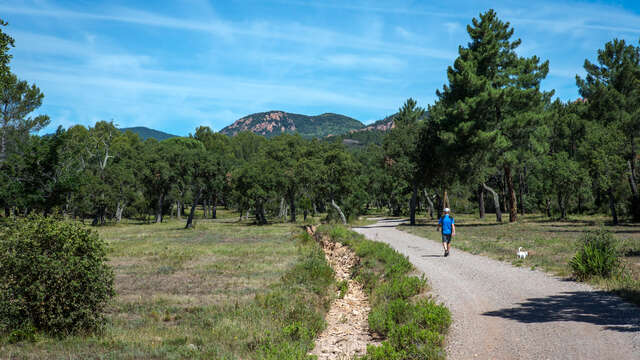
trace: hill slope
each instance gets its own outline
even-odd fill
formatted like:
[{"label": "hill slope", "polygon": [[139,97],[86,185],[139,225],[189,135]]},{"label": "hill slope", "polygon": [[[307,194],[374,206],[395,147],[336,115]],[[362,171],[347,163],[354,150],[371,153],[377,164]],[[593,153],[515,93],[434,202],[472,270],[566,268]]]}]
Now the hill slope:
[{"label": "hill slope", "polygon": [[330,113],[313,116],[289,113],[281,111],[270,111],[266,112],[252,114],[237,120],[232,124],[220,130],[221,133],[232,136],[242,131],[250,131],[263,136],[270,137],[285,133],[291,133],[296,132],[306,138],[320,138],[332,135],[346,134],[350,131],[359,129],[365,126],[360,121],[343,115]]},{"label": "hill slope", "polygon": [[174,135],[163,132],[145,127],[131,127],[125,128],[118,129],[123,132],[130,131],[136,134],[138,134],[143,141],[149,138],[153,138],[159,141],[171,138],[178,137],[177,135]]}]

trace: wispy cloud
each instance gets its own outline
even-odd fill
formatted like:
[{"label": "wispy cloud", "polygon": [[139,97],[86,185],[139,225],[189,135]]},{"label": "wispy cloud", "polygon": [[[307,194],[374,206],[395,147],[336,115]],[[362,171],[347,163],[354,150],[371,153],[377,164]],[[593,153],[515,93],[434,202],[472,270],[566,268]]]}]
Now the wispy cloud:
[{"label": "wispy cloud", "polygon": [[446,68],[457,57],[457,47],[468,42],[464,26],[480,12],[495,6],[501,19],[510,21],[523,41],[518,53],[526,56],[537,55],[551,63],[550,75],[543,85],[548,89],[557,88],[559,97],[567,99],[577,96],[574,77],[581,72],[584,59],[594,57],[597,49],[614,36],[636,41],[640,30],[640,16],[622,5],[548,1],[513,4],[505,1],[491,2],[458,0],[433,6],[428,3],[401,1],[391,4],[380,1],[345,2],[249,1],[220,4],[204,0],[191,0],[188,5],[157,1],[153,7],[133,1],[97,4],[44,0],[0,1],[0,17],[10,20],[10,26],[4,29],[17,39],[12,67],[20,77],[36,83],[47,94],[42,110],[52,116],[53,126],[113,119],[122,126],[145,125],[184,135],[203,123],[217,129],[248,113],[273,109],[305,113],[340,112],[365,121],[376,120],[394,112],[407,97],[415,97],[423,107],[434,100],[434,93],[446,80]]}]

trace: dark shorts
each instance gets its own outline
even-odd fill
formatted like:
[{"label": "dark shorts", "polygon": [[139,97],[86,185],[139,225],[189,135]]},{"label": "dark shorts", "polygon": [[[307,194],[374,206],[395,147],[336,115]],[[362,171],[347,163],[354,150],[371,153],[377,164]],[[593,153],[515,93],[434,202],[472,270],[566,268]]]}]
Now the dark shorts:
[{"label": "dark shorts", "polygon": [[442,234],[442,242],[445,243],[450,243],[452,235],[450,234]]}]

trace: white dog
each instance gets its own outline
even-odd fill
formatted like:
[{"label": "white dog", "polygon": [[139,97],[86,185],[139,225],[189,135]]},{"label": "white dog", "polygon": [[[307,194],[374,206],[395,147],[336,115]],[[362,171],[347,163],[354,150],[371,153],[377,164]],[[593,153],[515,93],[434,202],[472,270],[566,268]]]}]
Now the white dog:
[{"label": "white dog", "polygon": [[523,248],[521,247],[518,248],[517,256],[521,259],[525,259],[528,255],[528,251],[522,251]]}]

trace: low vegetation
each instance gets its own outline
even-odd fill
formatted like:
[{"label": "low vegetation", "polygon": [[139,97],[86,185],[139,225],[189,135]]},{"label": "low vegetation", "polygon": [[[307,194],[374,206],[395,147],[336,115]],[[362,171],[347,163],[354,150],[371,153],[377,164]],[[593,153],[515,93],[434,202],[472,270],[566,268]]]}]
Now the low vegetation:
[{"label": "low vegetation", "polygon": [[[540,215],[526,215],[517,223],[497,223],[494,218],[477,219],[477,215],[455,215],[457,235],[452,242],[452,247],[476,254],[486,255],[499,260],[508,261],[517,266],[526,266],[534,269],[539,268],[552,274],[564,277],[572,277],[574,273],[571,262],[575,255],[584,251],[584,245],[592,243],[593,236],[602,239],[592,244],[608,243],[605,254],[612,254],[614,247],[620,259],[620,269],[611,272],[605,271],[595,276],[590,276],[587,281],[599,287],[615,292],[640,305],[640,229],[634,224],[626,224],[615,226],[608,226],[607,218],[603,216],[576,216],[563,220],[553,220]],[[400,229],[419,236],[439,241],[440,235],[436,230],[436,220],[421,220],[417,226],[400,226]],[[521,245],[530,255],[524,260],[516,259],[516,251]],[[613,267],[612,255],[607,255],[604,261]],[[611,235],[605,235],[602,231],[603,226]],[[596,232],[591,235],[585,235],[590,232]],[[587,278],[577,274],[579,278]],[[613,275],[608,277],[603,274]]]},{"label": "low vegetation", "polygon": [[62,339],[39,332],[16,343],[7,332],[0,334],[0,354],[9,358],[88,359],[106,358],[129,359],[147,358],[258,359],[300,359],[311,349],[316,335],[324,326],[324,316],[330,304],[329,294],[336,293],[333,274],[317,244],[312,241],[303,241],[298,237],[299,229],[289,224],[275,224],[264,227],[234,220],[200,221],[193,230],[183,230],[181,222],[171,221],[160,224],[125,224],[96,228],[100,235],[108,244],[109,264],[114,267],[116,296],[105,310],[106,325],[99,332],[91,334],[72,334]]},{"label": "low vegetation", "polygon": [[578,280],[586,280],[592,277],[597,276],[605,278],[610,278],[620,266],[620,258],[619,245],[613,237],[611,233],[603,229],[593,232],[588,232],[580,239],[578,251],[571,260],[570,264],[574,274]]},{"label": "low vegetation", "polygon": [[447,308],[437,304],[431,299],[421,295],[427,286],[424,278],[412,276],[413,265],[406,258],[385,244],[368,240],[361,235],[339,225],[325,225],[318,228],[319,234],[327,236],[333,241],[342,243],[352,248],[360,259],[360,264],[354,268],[355,279],[363,284],[370,297],[372,309],[369,316],[369,325],[371,330],[388,338],[379,346],[369,346],[364,359],[440,359],[445,357],[443,348],[444,336],[451,322],[451,317]]},{"label": "low vegetation", "polygon": [[68,333],[95,330],[103,325],[103,310],[108,301],[114,294],[112,268],[106,264],[106,244],[91,230],[79,225],[58,221],[51,218],[31,217],[26,219],[3,223],[0,229],[0,332],[9,333],[12,342],[30,336],[37,330],[56,336],[64,335]]}]

